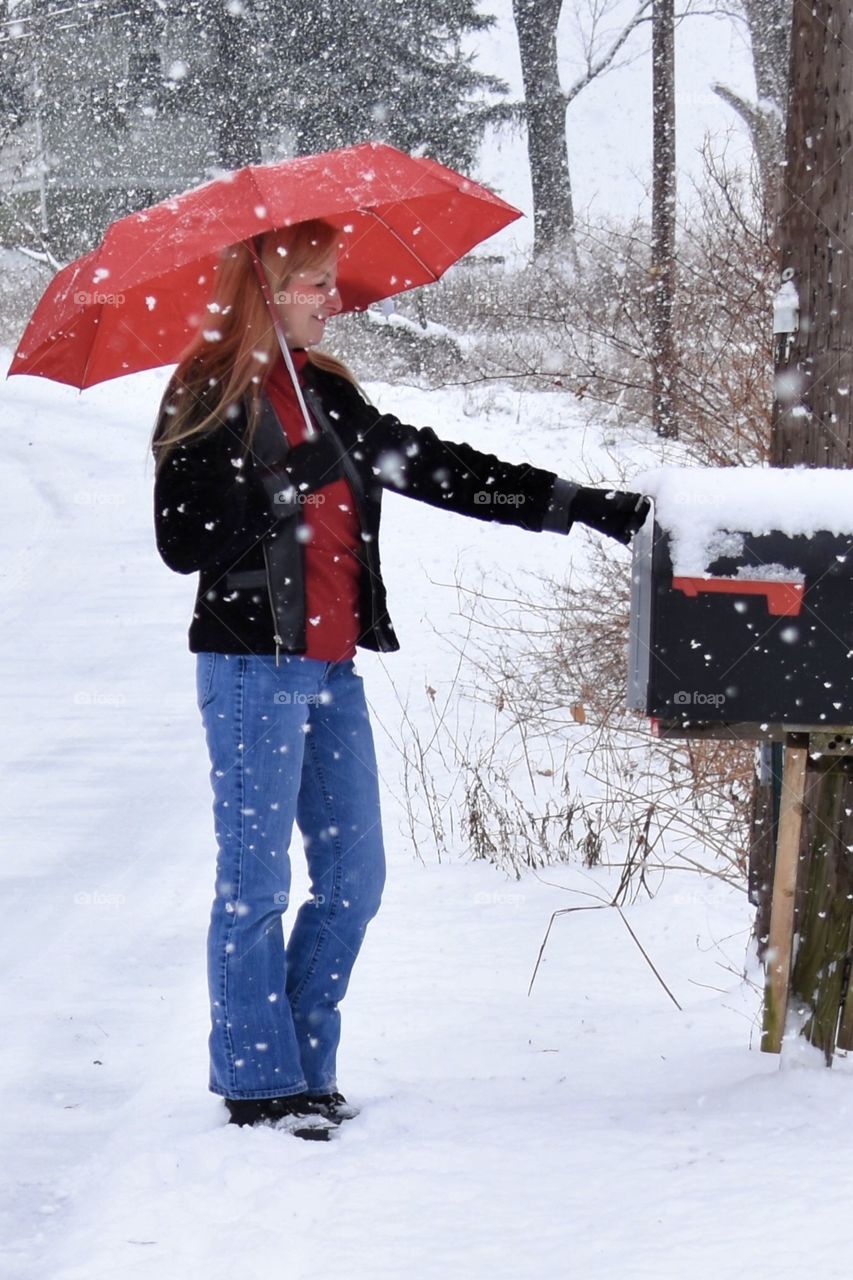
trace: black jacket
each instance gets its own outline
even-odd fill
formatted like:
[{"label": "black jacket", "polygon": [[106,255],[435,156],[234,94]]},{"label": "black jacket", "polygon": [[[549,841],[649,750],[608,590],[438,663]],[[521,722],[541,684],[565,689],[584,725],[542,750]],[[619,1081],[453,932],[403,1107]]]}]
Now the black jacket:
[{"label": "black jacket", "polygon": [[[154,498],[157,550],[169,568],[180,573],[201,572],[189,634],[190,651],[266,654],[306,652],[304,545],[299,534],[304,508],[293,490],[309,488],[291,466],[305,446],[291,449],[267,397],[262,397],[262,412],[250,454],[245,456],[246,404],[236,405],[225,423],[171,450],[156,476]],[[327,452],[330,448],[352,489],[361,527],[362,548],[359,593],[360,647],[386,652],[400,648],[387,610],[378,543],[383,487],[461,514],[536,531],[568,532],[569,507],[575,486],[535,467],[507,463],[467,445],[441,440],[431,428],[414,428],[371,406],[348,380],[308,365],[305,369],[305,395]],[[155,433],[155,440],[164,421],[168,392]]]}]

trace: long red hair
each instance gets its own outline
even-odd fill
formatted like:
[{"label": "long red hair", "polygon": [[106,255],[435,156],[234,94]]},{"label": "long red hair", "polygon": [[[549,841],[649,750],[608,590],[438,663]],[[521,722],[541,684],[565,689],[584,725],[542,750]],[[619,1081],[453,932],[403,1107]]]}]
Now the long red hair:
[{"label": "long red hair", "polygon": [[[247,243],[241,242],[224,249],[216,268],[216,287],[208,308],[208,315],[182,357],[165,391],[151,443],[158,468],[174,446],[223,424],[245,396],[250,409],[244,444],[249,450],[257,423],[263,381],[280,357],[278,340]],[[263,234],[259,256],[265,268],[273,294],[285,290],[289,281],[301,272],[310,272],[325,263],[338,242],[338,229],[316,218]],[[312,348],[307,357],[318,368],[331,371],[358,385],[353,374],[343,363],[327,353]]]}]

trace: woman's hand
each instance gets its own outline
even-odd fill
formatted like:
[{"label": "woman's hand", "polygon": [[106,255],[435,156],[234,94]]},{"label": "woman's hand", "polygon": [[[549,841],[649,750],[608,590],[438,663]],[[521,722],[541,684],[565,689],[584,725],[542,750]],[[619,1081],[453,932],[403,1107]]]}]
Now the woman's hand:
[{"label": "woman's hand", "polygon": [[570,522],[579,522],[624,544],[629,545],[633,536],[643,524],[650,508],[649,498],[637,493],[616,490],[579,487],[572,498],[569,510]]},{"label": "woman's hand", "polygon": [[295,513],[304,497],[340,478],[342,474],[340,451],[335,441],[325,434],[319,434],[313,438],[293,447],[282,465],[257,468],[261,483],[267,495],[272,513],[279,518],[285,518]]}]

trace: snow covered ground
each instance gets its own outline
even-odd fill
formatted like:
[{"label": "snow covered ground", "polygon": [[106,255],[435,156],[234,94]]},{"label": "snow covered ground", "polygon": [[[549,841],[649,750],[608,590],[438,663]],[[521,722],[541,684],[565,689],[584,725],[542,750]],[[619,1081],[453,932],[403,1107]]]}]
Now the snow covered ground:
[{"label": "snow covered ground", "polygon": [[[841,1277],[849,1272],[853,1082],[846,1061],[827,1072],[814,1052],[795,1044],[780,1062],[757,1052],[758,991],[740,978],[751,920],[745,894],[718,881],[674,872],[627,916],[681,1006],[673,1006],[612,910],[572,913],[557,920],[531,996],[526,992],[551,912],[610,897],[610,875],[565,865],[514,882],[482,863],[417,861],[405,836],[399,754],[392,741],[401,703],[449,682],[455,662],[453,573],[556,566],[584,553],[584,541],[493,528],[388,496],[383,547],[392,613],[403,647],[398,655],[358,657],[376,719],[391,874],[382,911],[372,924],[345,1003],[340,1085],[364,1110],[330,1145],[308,1144],[274,1131],[226,1127],[221,1102],[207,1092],[204,944],[214,860],[207,764],[186,638],[195,580],[170,574],[153,548],[147,440],[164,375],[158,372],[78,393],[22,377],[3,384],[4,619],[0,676],[6,729],[3,768],[4,1019],[1,1274],[15,1280],[233,1280],[234,1275],[302,1280],[511,1280],[569,1275],[589,1280],[737,1280],[748,1275]],[[380,403],[409,420],[569,475],[604,474],[605,457],[566,399],[490,393],[488,413],[476,414],[477,397],[373,388]],[[652,449],[626,455],[628,470],[656,465]]]}]

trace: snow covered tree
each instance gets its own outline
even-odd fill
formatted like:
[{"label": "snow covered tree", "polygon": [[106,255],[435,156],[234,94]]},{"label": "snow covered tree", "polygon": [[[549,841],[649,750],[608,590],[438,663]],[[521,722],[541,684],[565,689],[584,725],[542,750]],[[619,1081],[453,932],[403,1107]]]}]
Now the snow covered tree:
[{"label": "snow covered tree", "polygon": [[25,44],[20,38],[21,32],[12,20],[9,0],[0,0],[0,131],[5,135],[23,122],[27,114],[27,82],[28,68],[25,56]]},{"label": "snow covered tree", "polygon": [[33,187],[32,170],[36,161],[37,143],[34,129],[24,134],[23,129],[30,115],[33,94],[32,71],[26,53],[26,42],[21,25],[12,20],[8,0],[0,0],[0,224],[6,237],[25,227],[27,215],[33,212],[33,202],[24,202],[28,207],[16,210],[10,197],[13,186],[20,186],[25,173],[31,180],[27,185]]},{"label": "snow covered tree", "polygon": [[[265,29],[271,21],[270,10],[276,6],[260,0],[170,0],[169,9],[175,19],[172,42],[164,51],[166,76],[170,86],[170,109],[187,119],[196,121],[208,148],[208,165],[229,170],[264,160],[264,115],[265,95],[268,91]],[[282,75],[280,58],[277,75]]]},{"label": "snow covered tree", "polygon": [[[617,60],[634,29],[645,20],[653,0],[639,0],[630,16],[613,28],[609,26],[616,5],[613,0],[573,0],[568,7],[563,0],[513,0],[513,14],[517,33],[525,93],[523,115],[527,128],[527,145],[534,205],[534,256],[538,257],[563,247],[571,254],[574,216],[566,130],[566,115],[571,102],[595,79],[617,66]],[[567,89],[562,88],[559,70],[558,47],[558,26],[569,9],[580,57],[579,73]]]},{"label": "snow covered tree", "polygon": [[266,49],[268,62],[267,99],[270,104],[269,135],[280,133],[300,155],[373,139],[382,140],[407,151],[426,153],[443,163],[465,170],[472,168],[486,126],[508,118],[512,109],[499,100],[507,86],[497,77],[480,72],[464,44],[471,35],[491,28],[495,18],[479,13],[475,0],[374,0],[368,7],[359,0],[279,0],[270,7]]},{"label": "snow covered tree", "polygon": [[723,84],[716,83],[713,90],[740,115],[749,131],[762,179],[766,210],[773,212],[778,195],[779,177],[784,157],[785,136],[785,115],[787,102],[792,0],[740,0],[740,6],[749,34],[757,94],[756,102],[750,101]]},{"label": "snow covered tree", "polygon": [[538,255],[553,248],[573,231],[574,215],[566,136],[566,99],[560,84],[557,54],[557,27],[563,0],[512,0],[524,82],[528,156],[533,194],[534,218],[534,253]]},{"label": "snow covered tree", "polygon": [[47,240],[55,252],[67,256],[81,252],[97,239],[106,221],[175,189],[175,130],[163,129],[158,118],[161,105],[160,43],[162,39],[163,13],[155,3],[129,10],[118,0],[22,0],[14,7],[27,67],[29,89],[21,122],[24,127],[36,122],[39,148],[38,165],[45,169]]},{"label": "snow covered tree", "polygon": [[218,169],[378,139],[464,169],[472,167],[486,125],[508,118],[512,109],[499,100],[507,88],[499,78],[480,73],[465,45],[471,35],[489,28],[495,19],[479,13],[473,0],[377,0],[369,7],[351,0],[71,0],[20,0],[15,11],[28,31],[27,67],[45,87],[38,117],[44,140],[54,239],[63,253],[79,252],[98,238],[106,221],[201,180]]}]

